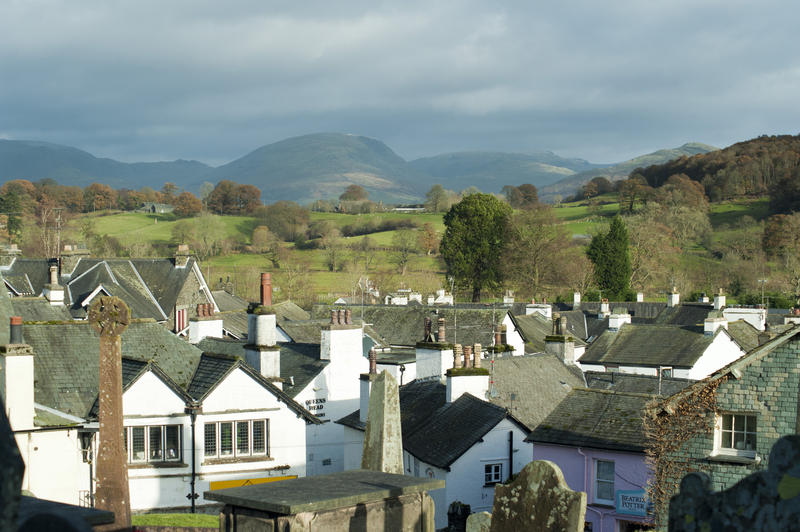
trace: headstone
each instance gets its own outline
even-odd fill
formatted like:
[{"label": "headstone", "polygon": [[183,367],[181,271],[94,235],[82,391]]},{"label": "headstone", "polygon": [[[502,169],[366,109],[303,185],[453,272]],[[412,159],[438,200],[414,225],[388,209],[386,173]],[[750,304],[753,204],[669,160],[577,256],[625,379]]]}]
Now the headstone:
[{"label": "headstone", "polygon": [[96,507],[114,512],[115,523],[104,529],[113,530],[130,528],[130,503],[127,464],[127,455],[124,449],[121,358],[121,334],[128,327],[130,314],[128,307],[121,299],[111,296],[101,296],[90,306],[88,320],[100,335],[99,396],[99,448],[96,463]]},{"label": "headstone", "polygon": [[467,517],[466,532],[490,532],[491,526],[491,514],[485,511],[483,512],[473,513]]},{"label": "headstone", "polygon": [[698,532],[706,530],[747,530],[751,532],[797,530],[800,526],[800,434],[781,437],[774,445],[770,453],[768,470],[751,474],[727,490],[716,492],[710,491],[710,478],[704,473],[690,473],[681,480],[680,492],[671,499],[669,511],[669,531],[674,532]]},{"label": "headstone", "polygon": [[0,397],[0,530],[17,530],[17,515],[20,502],[22,481],[25,467],[6,414],[4,401]]},{"label": "headstone", "polygon": [[387,473],[403,474],[402,441],[399,396],[399,388],[397,382],[391,374],[385,370],[373,381],[370,393],[361,468],[369,470]]},{"label": "headstone", "polygon": [[495,532],[509,532],[523,530],[555,530],[567,532],[582,532],[584,528],[586,507],[586,493],[571,491],[565,482],[562,472],[555,463],[548,461],[533,461],[526,465],[512,482],[505,485],[499,484],[495,486],[495,494],[490,531]]},{"label": "headstone", "polygon": [[471,506],[458,501],[454,501],[449,505],[447,514],[448,522],[447,532],[465,532],[467,519],[471,512]]}]

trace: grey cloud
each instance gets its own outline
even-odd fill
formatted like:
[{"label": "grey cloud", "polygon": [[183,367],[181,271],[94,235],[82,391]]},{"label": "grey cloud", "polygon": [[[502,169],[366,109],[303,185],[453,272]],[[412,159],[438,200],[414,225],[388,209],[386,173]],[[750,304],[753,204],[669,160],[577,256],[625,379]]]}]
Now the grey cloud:
[{"label": "grey cloud", "polygon": [[461,149],[524,151],[553,150],[560,154],[610,162],[692,140],[724,145],[763,133],[790,132],[800,117],[797,98],[800,64],[794,26],[799,11],[792,2],[645,2],[635,1],[538,3],[430,2],[68,2],[0,3],[0,87],[0,137],[44,139],[77,146],[97,154],[131,160],[190,158],[221,164],[265,143],[312,131],[342,131],[379,137],[407,158]]}]

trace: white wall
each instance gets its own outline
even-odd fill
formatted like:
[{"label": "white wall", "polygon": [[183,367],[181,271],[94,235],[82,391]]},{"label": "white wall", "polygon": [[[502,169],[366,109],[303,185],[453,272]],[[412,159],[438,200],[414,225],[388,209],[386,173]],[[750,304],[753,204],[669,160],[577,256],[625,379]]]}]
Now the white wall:
[{"label": "white wall", "polygon": [[80,490],[89,490],[89,467],[82,459],[80,440],[76,429],[59,429],[55,430],[37,430],[15,434],[15,438],[25,464],[25,471],[22,488],[31,492],[37,497],[49,500],[76,505],[80,504]]},{"label": "white wall", "polygon": [[416,352],[416,368],[417,378],[421,379],[436,378],[443,378],[447,370],[453,368],[453,349],[430,349],[417,347]]},{"label": "white wall", "polygon": [[417,378],[416,365],[417,364],[414,362],[404,364],[405,370],[402,374],[402,382],[401,379],[400,365],[396,364],[385,364],[377,363],[377,372],[380,373],[385,370],[393,376],[398,383],[398,385],[402,385],[407,384]]},{"label": "white wall", "polygon": [[[361,328],[330,330],[334,334],[329,336],[331,343],[330,347],[331,361],[294,399],[324,421],[324,425],[307,425],[306,430],[306,458],[308,475],[326,474],[345,470],[344,444],[345,440],[344,427],[333,422],[359,409],[360,397],[360,374],[368,372],[369,366],[367,358],[363,356],[362,341],[363,332]],[[323,330],[323,342],[327,331]],[[341,335],[335,333],[347,333]]]},{"label": "white wall", "polygon": [[705,378],[721,368],[741,357],[745,352],[731,338],[724,329],[718,331],[713,341],[688,373],[688,378],[699,380]]},{"label": "white wall", "polygon": [[494,486],[485,487],[484,466],[491,463],[503,463],[503,482],[508,478],[509,453],[508,433],[513,431],[513,473],[519,472],[531,459],[533,452],[532,444],[523,441],[527,434],[511,421],[504,419],[483,437],[481,442],[475,444],[452,464],[449,472],[417,460],[408,453],[404,451],[404,462],[405,474],[429,478],[444,479],[447,487],[429,492],[436,506],[435,513],[436,530],[447,526],[447,511],[450,504],[455,501],[460,501],[471,506],[471,512],[491,511],[494,497]]},{"label": "white wall", "polygon": [[[242,369],[236,369],[212,391],[203,403],[203,411],[197,416],[195,433],[196,491],[200,496],[196,504],[206,504],[201,493],[210,489],[210,482],[225,480],[248,479],[291,475],[304,476],[306,472],[305,457],[306,422]],[[181,424],[182,461],[171,467],[129,464],[129,478],[132,510],[156,508],[185,507],[189,505],[186,495],[190,492],[192,449],[191,420],[184,412],[185,403],[153,373],[146,373],[125,392],[123,399],[126,427]],[[269,457],[247,457],[234,461],[218,461],[204,458],[204,424],[220,421],[239,421],[253,419],[269,419]]]},{"label": "white wall", "polygon": [[502,322],[506,327],[507,344],[512,346],[514,348],[513,355],[516,356],[524,355],[524,342],[521,335],[515,325],[509,314],[507,312]]}]

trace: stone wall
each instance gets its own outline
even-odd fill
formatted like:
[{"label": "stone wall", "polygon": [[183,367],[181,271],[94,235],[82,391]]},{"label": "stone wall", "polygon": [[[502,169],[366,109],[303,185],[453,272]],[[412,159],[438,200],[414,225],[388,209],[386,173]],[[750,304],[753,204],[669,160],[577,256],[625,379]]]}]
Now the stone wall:
[{"label": "stone wall", "polygon": [[716,457],[710,456],[714,450],[714,425],[717,417],[713,411],[707,413],[708,432],[696,435],[683,446],[679,453],[688,459],[687,468],[674,478],[667,479],[668,483],[678,484],[683,475],[692,471],[702,471],[710,477],[712,491],[719,491],[729,488],[751,473],[767,470],[770,450],[781,436],[795,434],[798,429],[798,403],[800,387],[800,341],[793,339],[745,367],[739,379],[731,375],[719,385],[716,396],[718,413],[755,413],[757,420],[756,458],[752,460]]},{"label": "stone wall", "polygon": [[[197,305],[211,302],[205,292],[201,292],[201,284],[196,275],[190,273],[186,278],[186,280],[177,297],[176,304],[177,309],[187,307],[187,320],[193,317],[197,317]],[[174,330],[175,322],[175,308],[166,308],[162,310],[169,314],[166,324],[169,330]]]}]

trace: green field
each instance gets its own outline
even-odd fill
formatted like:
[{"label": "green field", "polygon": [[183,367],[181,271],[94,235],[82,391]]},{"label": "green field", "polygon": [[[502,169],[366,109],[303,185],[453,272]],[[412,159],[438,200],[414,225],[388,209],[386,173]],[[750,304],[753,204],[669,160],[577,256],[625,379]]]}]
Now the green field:
[{"label": "green field", "polygon": [[[437,255],[427,256],[421,252],[411,256],[405,275],[401,277],[394,262],[393,240],[397,231],[382,231],[369,234],[342,238],[337,271],[330,271],[327,264],[327,251],[323,249],[297,249],[293,243],[282,243],[288,252],[285,266],[276,269],[266,256],[239,251],[242,246],[249,245],[256,219],[243,216],[223,216],[224,235],[234,251],[202,260],[202,268],[212,286],[221,278],[236,279],[236,292],[246,298],[256,297],[257,287],[254,280],[260,271],[272,271],[278,298],[283,299],[280,289],[293,283],[313,293],[316,299],[331,301],[342,295],[357,295],[358,279],[365,276],[381,281],[382,286],[403,287],[429,292],[443,286],[445,269],[443,261]],[[177,223],[173,216],[118,212],[84,215],[94,223],[94,233],[117,238],[125,247],[135,243],[147,242],[153,245],[153,252],[163,255],[171,253],[174,246],[172,232]],[[768,215],[768,202],[765,198],[711,204],[710,220],[715,230],[708,241],[712,247],[748,233],[755,237],[760,227],[753,223],[742,225],[743,216],[758,222]],[[605,228],[619,208],[612,195],[601,197],[602,204],[590,206],[584,201],[559,205],[553,212],[571,235],[592,235]],[[440,234],[444,231],[443,214],[414,214],[392,213],[348,214],[311,212],[309,222],[330,221],[340,228],[407,219],[413,221],[418,227],[431,222]],[[697,247],[682,257],[681,263],[688,268],[709,269],[717,262],[705,248]],[[369,267],[365,266],[363,257],[353,246],[366,238],[370,239],[373,249],[370,253]],[[65,235],[81,242],[81,218],[70,221]]]}]

